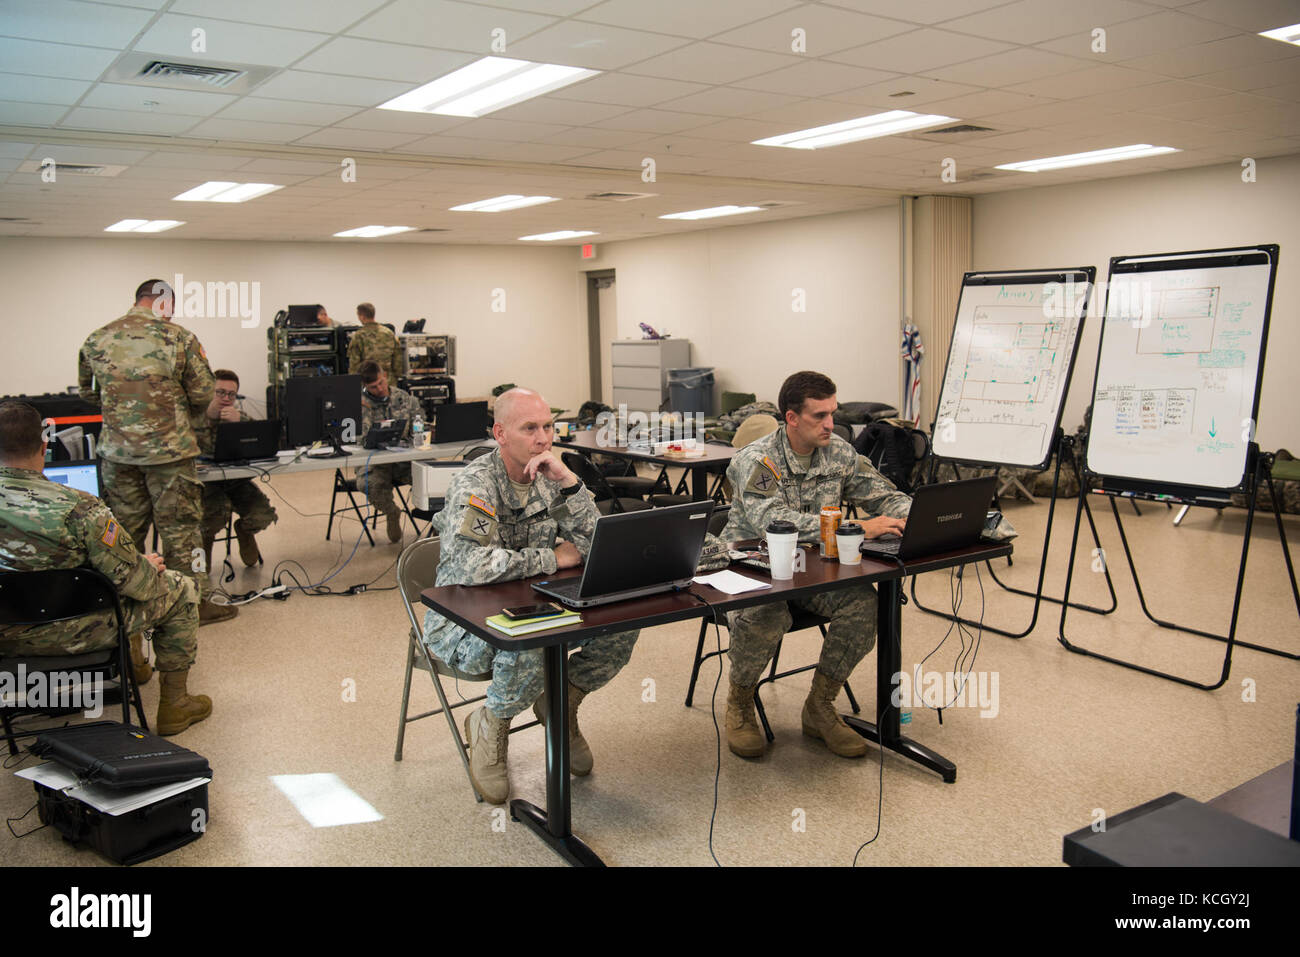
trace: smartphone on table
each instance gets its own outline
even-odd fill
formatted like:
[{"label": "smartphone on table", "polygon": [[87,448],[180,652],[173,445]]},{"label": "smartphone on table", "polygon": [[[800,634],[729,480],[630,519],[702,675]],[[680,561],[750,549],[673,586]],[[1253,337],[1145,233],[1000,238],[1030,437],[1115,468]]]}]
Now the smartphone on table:
[{"label": "smartphone on table", "polygon": [[556,616],[565,613],[564,609],[552,603],[537,603],[508,607],[502,609],[502,613],[507,619],[518,620]]}]

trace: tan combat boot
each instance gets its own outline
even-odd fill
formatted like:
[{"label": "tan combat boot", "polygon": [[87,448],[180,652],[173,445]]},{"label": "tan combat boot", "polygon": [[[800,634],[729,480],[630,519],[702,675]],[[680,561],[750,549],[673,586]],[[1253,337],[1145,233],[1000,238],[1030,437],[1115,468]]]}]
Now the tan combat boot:
[{"label": "tan combat boot", "polygon": [[203,720],[211,714],[212,706],[211,699],[205,695],[190,695],[186,689],[188,669],[161,673],[161,693],[157,715],[155,732],[161,735],[171,735],[181,732],[193,724]]},{"label": "tan combat boot", "polygon": [[260,553],[254,533],[242,528],[242,519],[234,522],[234,530],[237,538],[239,553],[241,560],[246,567],[254,567],[261,559]]},{"label": "tan combat boot", "polygon": [[237,616],[238,609],[229,605],[217,605],[209,599],[203,601],[199,606],[199,620],[200,626],[228,620]]},{"label": "tan combat boot", "polygon": [[866,741],[843,722],[834,703],[844,683],[835,681],[818,670],[814,673],[812,685],[801,714],[803,734],[823,740],[832,752],[842,757],[861,757],[867,753]]},{"label": "tan combat boot", "polygon": [[739,756],[748,758],[761,757],[765,750],[766,741],[757,721],[754,702],[755,685],[741,686],[729,681],[729,685],[725,721],[727,742],[731,751]]},{"label": "tan combat boot", "polygon": [[[569,681],[567,703],[570,764],[570,772],[576,776],[586,776],[591,772],[594,762],[591,750],[579,727],[577,717],[578,707],[587,694]],[[534,704],[533,710],[540,723],[546,725],[547,700],[544,692]]]},{"label": "tan combat boot", "polygon": [[134,679],[137,686],[141,686],[151,681],[153,669],[146,656],[143,647],[143,633],[137,632],[130,636],[130,653]]},{"label": "tan combat boot", "polygon": [[400,510],[395,508],[386,514],[387,526],[387,535],[390,542],[395,543],[401,541],[403,536],[401,520],[403,515]]},{"label": "tan combat boot", "polygon": [[510,720],[498,718],[486,706],[482,706],[466,717],[465,726],[467,743],[470,751],[470,774],[472,782],[482,798],[489,803],[497,805],[505,804],[509,794],[507,757]]}]

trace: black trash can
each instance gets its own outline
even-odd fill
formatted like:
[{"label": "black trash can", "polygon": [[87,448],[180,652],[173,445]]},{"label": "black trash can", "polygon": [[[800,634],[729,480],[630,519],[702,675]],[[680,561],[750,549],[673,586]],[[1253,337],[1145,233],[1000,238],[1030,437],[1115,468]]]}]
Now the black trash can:
[{"label": "black trash can", "polygon": [[670,392],[670,407],[672,411],[689,414],[700,413],[707,416],[712,414],[713,406],[714,367],[686,367],[668,370],[668,384]]}]

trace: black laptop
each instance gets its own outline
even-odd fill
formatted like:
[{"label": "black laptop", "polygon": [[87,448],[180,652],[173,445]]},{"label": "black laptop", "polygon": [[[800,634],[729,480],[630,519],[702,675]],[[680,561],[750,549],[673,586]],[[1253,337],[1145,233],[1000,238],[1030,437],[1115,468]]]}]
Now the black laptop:
[{"label": "black laptop", "polygon": [[597,520],[590,550],[581,576],[533,583],[532,588],[572,608],[584,608],[663,592],[687,586],[695,574],[713,506],[711,500],[668,507],[606,515]]},{"label": "black laptop", "polygon": [[486,400],[477,402],[453,403],[440,404],[436,408],[434,431],[434,440],[440,444],[468,441],[480,441],[487,438],[492,428],[492,419]]},{"label": "black laptop", "polygon": [[399,444],[406,429],[406,419],[388,420],[387,426],[381,422],[373,424],[363,439],[363,448],[369,450],[379,449]]},{"label": "black laptop", "polygon": [[978,544],[995,491],[996,476],[989,476],[919,487],[914,493],[912,504],[902,536],[898,538],[872,539],[863,542],[861,549],[864,555],[894,557],[905,562],[932,555]]},{"label": "black laptop", "polygon": [[214,463],[225,464],[275,458],[279,448],[280,421],[272,419],[241,422],[225,422],[217,424],[213,458]]}]

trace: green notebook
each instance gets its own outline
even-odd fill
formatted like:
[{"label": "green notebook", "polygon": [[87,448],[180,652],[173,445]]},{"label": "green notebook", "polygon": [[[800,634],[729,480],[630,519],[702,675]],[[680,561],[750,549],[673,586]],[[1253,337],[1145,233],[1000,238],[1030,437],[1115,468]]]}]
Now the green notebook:
[{"label": "green notebook", "polygon": [[577,612],[566,612],[562,614],[523,619],[510,619],[501,614],[488,617],[485,624],[510,636],[517,636],[533,632],[580,623],[583,619]]}]

